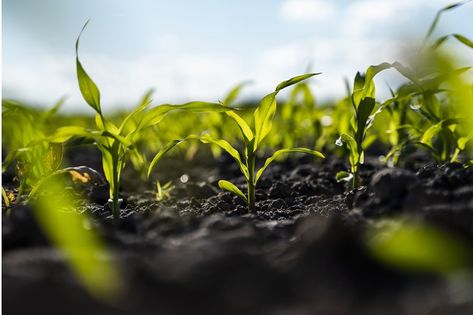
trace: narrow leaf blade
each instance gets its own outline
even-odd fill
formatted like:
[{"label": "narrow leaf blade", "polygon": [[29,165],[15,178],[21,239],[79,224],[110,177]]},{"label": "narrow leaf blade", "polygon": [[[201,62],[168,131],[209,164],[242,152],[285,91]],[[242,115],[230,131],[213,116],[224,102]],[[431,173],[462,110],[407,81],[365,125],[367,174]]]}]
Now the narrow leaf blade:
[{"label": "narrow leaf blade", "polygon": [[100,92],[97,86],[87,73],[83,67],[79,59],[78,52],[80,38],[82,33],[87,25],[89,21],[87,21],[83,27],[76,41],[76,63],[77,77],[80,90],[82,95],[84,99],[97,113],[101,113],[100,98]]},{"label": "narrow leaf blade", "polygon": [[177,145],[189,139],[187,138],[183,139],[179,139],[173,140],[171,141],[167,144],[160,150],[157,153],[154,157],[150,164],[148,168],[147,176],[149,177],[154,166],[160,161],[163,156]]},{"label": "narrow leaf blade", "polygon": [[240,189],[230,182],[225,180],[220,180],[219,179],[218,184],[220,188],[228,191],[243,199],[247,204],[248,202],[247,198]]},{"label": "narrow leaf blade", "polygon": [[321,74],[322,73],[307,73],[309,74],[300,75],[289,79],[284,81],[279,84],[278,85],[275,90],[276,92],[281,90],[285,88],[300,82],[309,78],[313,76]]},{"label": "narrow leaf blade", "polygon": [[281,149],[274,152],[272,156],[266,159],[265,163],[264,164],[257,172],[255,180],[256,184],[260,178],[267,167],[278,157],[283,154],[290,153],[301,153],[310,154],[316,157],[321,158],[325,158],[325,156],[320,152],[313,150],[305,148],[291,148],[287,149]]}]

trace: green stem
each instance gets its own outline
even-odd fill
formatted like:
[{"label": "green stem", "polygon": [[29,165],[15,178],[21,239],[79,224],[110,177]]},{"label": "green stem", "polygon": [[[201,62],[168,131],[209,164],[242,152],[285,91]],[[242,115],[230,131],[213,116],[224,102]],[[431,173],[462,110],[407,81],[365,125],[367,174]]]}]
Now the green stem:
[{"label": "green stem", "polygon": [[360,138],[357,142],[358,157],[357,158],[356,163],[352,168],[353,179],[352,184],[353,188],[358,188],[361,184],[361,179],[359,175],[359,168],[361,164],[361,158],[363,154],[363,147],[362,142],[364,138],[365,137],[360,137]]},{"label": "green stem", "polygon": [[352,188],[358,188],[361,184],[361,179],[359,175],[358,171],[357,169],[354,173],[353,171]]},{"label": "green stem", "polygon": [[255,210],[255,156],[253,150],[247,150],[247,164],[249,176],[248,179],[248,196],[247,194],[248,202],[248,208],[249,212],[254,212]]},{"label": "green stem", "polygon": [[111,190],[112,208],[112,212],[114,219],[119,219],[120,212],[119,197],[119,181],[118,170],[119,172],[118,157],[114,155],[113,160],[113,168],[112,166],[113,177],[111,185]]},{"label": "green stem", "polygon": [[458,162],[458,156],[460,152],[460,149],[458,148],[456,148],[450,160],[451,163],[456,162]]}]

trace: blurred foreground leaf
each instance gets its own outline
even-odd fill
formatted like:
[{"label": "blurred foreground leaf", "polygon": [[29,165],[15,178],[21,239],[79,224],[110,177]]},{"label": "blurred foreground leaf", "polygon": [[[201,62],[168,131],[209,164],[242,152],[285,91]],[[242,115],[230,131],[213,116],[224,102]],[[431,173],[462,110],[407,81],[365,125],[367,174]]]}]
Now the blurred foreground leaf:
[{"label": "blurred foreground leaf", "polygon": [[398,219],[396,220],[382,220],[377,222],[375,226],[369,229],[366,235],[366,243],[372,254],[382,262],[390,266],[411,271],[440,273],[445,274],[461,270],[473,268],[473,258],[471,248],[460,238],[426,222],[418,222],[412,219]]},{"label": "blurred foreground leaf", "polygon": [[111,256],[93,229],[89,220],[84,214],[78,212],[74,209],[75,199],[73,193],[65,188],[63,183],[55,177],[51,177],[48,182],[43,184],[34,203],[34,209],[36,217],[49,240],[63,253],[68,264],[79,281],[92,296],[101,300],[112,301],[117,297],[123,287],[118,271],[112,263]]}]

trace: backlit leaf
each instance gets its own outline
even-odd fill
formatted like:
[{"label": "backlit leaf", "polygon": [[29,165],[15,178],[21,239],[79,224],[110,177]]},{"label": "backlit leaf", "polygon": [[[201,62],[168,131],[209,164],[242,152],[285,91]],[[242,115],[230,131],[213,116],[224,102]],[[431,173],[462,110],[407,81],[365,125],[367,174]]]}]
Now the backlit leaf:
[{"label": "backlit leaf", "polygon": [[322,73],[307,73],[309,74],[300,75],[292,78],[288,80],[284,81],[279,84],[278,85],[275,90],[276,92],[281,90],[285,88],[300,82],[305,80],[313,76],[321,74]]},{"label": "backlit leaf", "polygon": [[351,182],[353,178],[353,174],[349,172],[345,171],[338,171],[336,175],[336,181],[339,182],[343,181],[346,182]]},{"label": "backlit leaf", "polygon": [[234,87],[226,96],[223,102],[223,105],[228,106],[232,106],[235,100],[239,95],[243,87],[249,84],[250,82],[251,81],[247,81],[243,82]]},{"label": "backlit leaf", "polygon": [[317,151],[305,148],[291,148],[289,149],[281,149],[274,152],[272,156],[266,159],[265,163],[264,164],[257,172],[255,180],[255,184],[257,183],[260,178],[267,167],[278,157],[283,154],[292,153],[301,153],[310,154],[316,157],[321,158],[325,158],[325,156],[321,153]]},{"label": "backlit leaf", "polygon": [[228,191],[243,199],[247,204],[248,202],[247,198],[240,189],[230,182],[225,180],[220,180],[219,179],[218,184],[220,188]]},{"label": "backlit leaf", "polygon": [[450,118],[452,119],[447,119],[439,122],[439,123],[433,125],[426,130],[422,136],[420,142],[427,145],[431,146],[433,138],[443,129],[449,127],[449,126],[459,124],[459,120],[454,118]]},{"label": "backlit leaf", "polygon": [[79,59],[78,52],[80,38],[82,33],[87,25],[89,21],[87,21],[83,27],[76,41],[76,63],[77,77],[81,93],[84,99],[97,113],[101,113],[100,98],[100,92],[97,86],[87,73],[83,67]]},{"label": "backlit leaf", "polygon": [[244,137],[246,142],[247,143],[253,139],[254,135],[250,127],[243,118],[233,111],[227,111],[226,114],[230,117],[236,122]]},{"label": "backlit leaf", "polygon": [[149,178],[149,174],[150,175],[152,170],[158,161],[168,152],[177,145],[189,139],[186,139],[188,138],[184,139],[179,139],[173,140],[171,141],[167,144],[160,150],[158,152],[154,157],[149,166],[147,174]]},{"label": "backlit leaf", "polygon": [[200,137],[200,141],[204,143],[210,143],[214,144],[218,146],[231,155],[238,164],[242,172],[245,176],[247,179],[248,177],[248,170],[245,164],[242,162],[241,157],[239,153],[236,149],[231,146],[231,144],[224,140],[220,139],[216,139],[207,134],[204,135]]}]

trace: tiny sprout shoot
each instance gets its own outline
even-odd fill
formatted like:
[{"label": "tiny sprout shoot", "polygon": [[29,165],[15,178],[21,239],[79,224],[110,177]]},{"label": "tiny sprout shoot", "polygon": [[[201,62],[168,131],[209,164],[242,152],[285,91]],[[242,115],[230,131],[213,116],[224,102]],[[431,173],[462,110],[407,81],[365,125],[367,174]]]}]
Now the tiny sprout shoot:
[{"label": "tiny sprout shoot", "polygon": [[166,199],[169,199],[171,195],[170,196],[171,191],[176,187],[172,184],[172,181],[170,181],[166,183],[163,185],[162,186],[159,180],[156,183],[156,200],[158,201],[162,201]]}]

